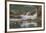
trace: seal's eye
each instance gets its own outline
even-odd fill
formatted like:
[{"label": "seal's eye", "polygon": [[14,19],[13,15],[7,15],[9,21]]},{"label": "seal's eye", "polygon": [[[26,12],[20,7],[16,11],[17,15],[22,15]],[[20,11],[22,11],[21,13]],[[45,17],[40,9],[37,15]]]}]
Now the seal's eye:
[{"label": "seal's eye", "polygon": [[32,12],[31,15],[33,15],[37,12]]}]

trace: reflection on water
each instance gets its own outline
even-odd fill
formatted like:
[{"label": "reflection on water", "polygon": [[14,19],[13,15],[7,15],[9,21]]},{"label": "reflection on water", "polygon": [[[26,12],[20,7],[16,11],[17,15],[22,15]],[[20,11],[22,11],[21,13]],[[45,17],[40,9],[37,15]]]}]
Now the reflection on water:
[{"label": "reflection on water", "polygon": [[[21,15],[19,17],[13,18],[10,19],[10,26],[11,28],[31,28],[31,27],[37,27],[39,25],[37,24],[37,14],[36,13],[34,15],[28,15],[26,14],[26,15]],[[19,18],[19,17],[21,17]]]}]

